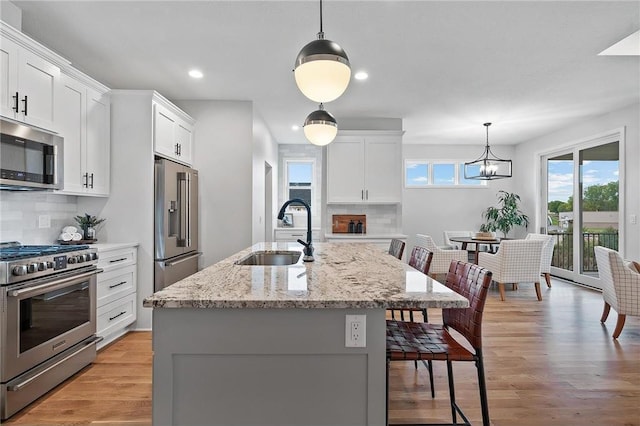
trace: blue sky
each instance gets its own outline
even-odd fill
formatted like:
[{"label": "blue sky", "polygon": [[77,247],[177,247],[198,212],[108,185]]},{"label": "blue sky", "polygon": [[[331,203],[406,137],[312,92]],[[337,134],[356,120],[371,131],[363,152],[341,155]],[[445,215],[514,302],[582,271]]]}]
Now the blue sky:
[{"label": "blue sky", "polygon": [[313,164],[309,162],[302,162],[298,163],[288,163],[288,174],[289,182],[308,183],[312,182],[312,176]]},{"label": "blue sky", "polygon": [[[548,201],[555,201],[553,200],[566,201],[573,193],[573,161],[569,160],[562,160],[560,161],[548,161]],[[611,182],[618,181],[619,164],[618,161],[584,161],[582,169],[583,190],[592,185],[601,185]]]},{"label": "blue sky", "polygon": [[[429,164],[425,161],[406,161],[406,186],[422,186],[428,184],[428,179],[429,167],[433,167],[433,185],[453,185],[455,181],[456,163],[431,163]],[[456,164],[459,169],[459,183],[466,185],[480,185],[483,183],[478,180],[464,180],[464,164]]]}]

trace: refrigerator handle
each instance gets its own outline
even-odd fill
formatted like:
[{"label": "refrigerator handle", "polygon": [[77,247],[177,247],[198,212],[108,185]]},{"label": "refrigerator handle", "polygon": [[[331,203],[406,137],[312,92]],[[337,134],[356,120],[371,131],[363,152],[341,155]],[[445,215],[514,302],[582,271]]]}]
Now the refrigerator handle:
[{"label": "refrigerator handle", "polygon": [[188,188],[187,183],[188,177],[188,173],[182,172],[177,173],[178,185],[178,194],[179,216],[179,222],[178,237],[176,242],[178,247],[186,247],[187,245],[188,212],[188,195]]},{"label": "refrigerator handle", "polygon": [[185,247],[191,247],[191,190],[192,192],[191,185],[191,173],[186,173],[186,242]]}]

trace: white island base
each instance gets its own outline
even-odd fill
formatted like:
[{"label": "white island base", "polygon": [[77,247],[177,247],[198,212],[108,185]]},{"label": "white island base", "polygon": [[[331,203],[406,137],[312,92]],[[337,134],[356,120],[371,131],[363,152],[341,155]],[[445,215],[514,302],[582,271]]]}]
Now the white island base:
[{"label": "white island base", "polygon": [[[385,421],[385,309],[155,309],[153,315],[153,425],[314,425],[382,425]],[[347,314],[366,314],[366,348],[345,348],[345,318]]]}]

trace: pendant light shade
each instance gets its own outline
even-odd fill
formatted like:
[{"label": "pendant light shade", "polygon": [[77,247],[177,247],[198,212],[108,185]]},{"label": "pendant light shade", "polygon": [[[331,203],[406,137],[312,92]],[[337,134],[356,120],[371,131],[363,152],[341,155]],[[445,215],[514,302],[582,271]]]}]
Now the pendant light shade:
[{"label": "pendant light shade", "polygon": [[483,154],[477,159],[471,162],[466,162],[464,168],[464,179],[488,180],[492,180],[512,177],[512,161],[499,158],[493,154],[489,146],[488,133],[488,129],[491,123],[485,123],[487,137],[485,149]]},{"label": "pendant light shade", "polygon": [[336,120],[329,112],[325,111],[322,104],[320,104],[319,109],[309,114],[305,120],[303,127],[305,137],[313,144],[319,146],[325,146],[332,142],[336,137],[338,129]]},{"label": "pendant light shade", "polygon": [[333,101],[343,94],[350,82],[351,72],[350,64],[346,53],[336,42],[324,39],[322,20],[322,0],[320,0],[320,31],[317,39],[304,46],[298,55],[295,62],[294,75],[297,86],[307,98],[320,103]]}]

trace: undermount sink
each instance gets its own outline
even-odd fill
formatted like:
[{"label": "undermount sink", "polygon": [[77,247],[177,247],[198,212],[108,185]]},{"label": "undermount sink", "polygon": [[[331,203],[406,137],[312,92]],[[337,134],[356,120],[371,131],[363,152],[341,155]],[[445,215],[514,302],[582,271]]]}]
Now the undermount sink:
[{"label": "undermount sink", "polygon": [[283,266],[296,264],[300,258],[302,253],[299,251],[271,250],[254,251],[234,263],[237,265],[264,266]]}]

